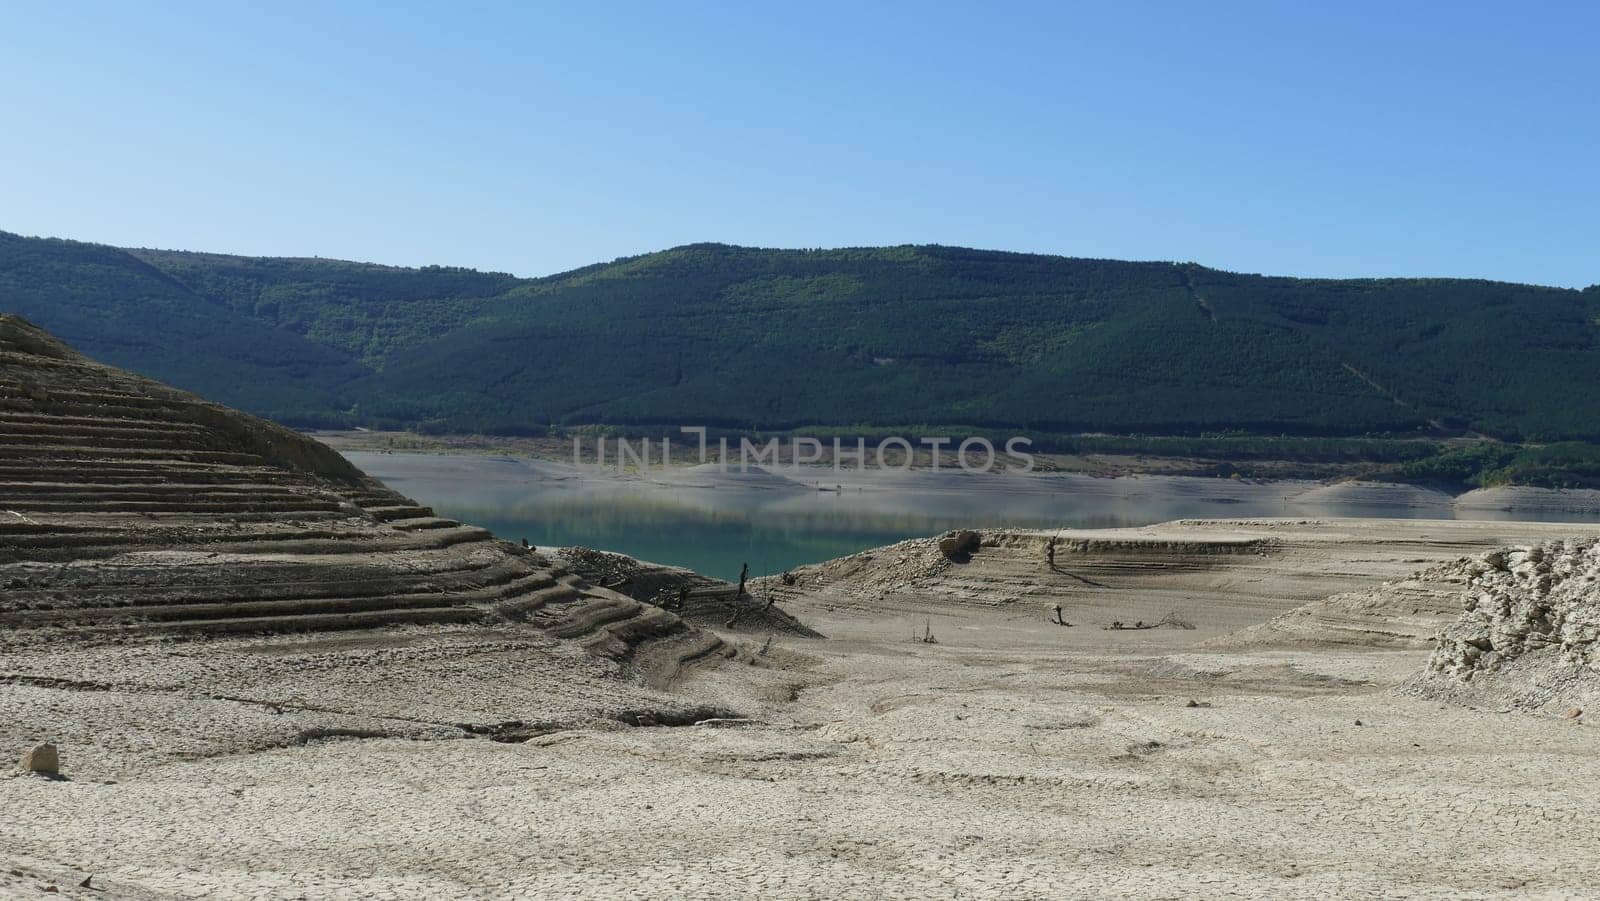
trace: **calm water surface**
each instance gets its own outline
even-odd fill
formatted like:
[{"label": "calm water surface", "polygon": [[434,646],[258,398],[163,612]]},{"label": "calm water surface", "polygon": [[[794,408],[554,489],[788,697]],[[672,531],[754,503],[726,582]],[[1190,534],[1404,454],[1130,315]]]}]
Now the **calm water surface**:
[{"label": "calm water surface", "polygon": [[[1408,489],[1353,501],[1293,483],[1240,483],[1214,479],[1087,479],[1083,477],[877,475],[838,485],[831,477],[794,479],[764,474],[742,477],[693,470],[653,475],[651,479],[605,477],[567,465],[508,458],[351,452],[347,455],[360,467],[442,515],[487,527],[501,537],[549,546],[579,545],[622,552],[643,559],[687,567],[712,576],[735,581],[744,562],[759,576],[957,527],[1104,528],[1146,525],[1180,518],[1286,516],[1364,516],[1388,518],[1457,518],[1447,496]],[[1557,514],[1541,518],[1590,522],[1590,516]],[[1513,518],[1503,514],[1478,512],[1477,518]]]}]

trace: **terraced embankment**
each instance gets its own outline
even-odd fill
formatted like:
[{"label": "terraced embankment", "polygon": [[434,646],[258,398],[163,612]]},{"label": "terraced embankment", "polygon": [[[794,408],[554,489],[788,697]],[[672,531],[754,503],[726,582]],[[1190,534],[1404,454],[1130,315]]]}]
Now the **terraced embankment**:
[{"label": "terraced embankment", "polygon": [[646,643],[672,661],[714,653],[722,643],[661,609],[591,585],[563,566],[498,540],[485,530],[440,517],[371,479],[326,447],[286,429],[89,360],[22,319],[0,315],[0,634],[8,641],[171,635],[304,632],[409,625],[528,622],[608,656],[624,658]]}]

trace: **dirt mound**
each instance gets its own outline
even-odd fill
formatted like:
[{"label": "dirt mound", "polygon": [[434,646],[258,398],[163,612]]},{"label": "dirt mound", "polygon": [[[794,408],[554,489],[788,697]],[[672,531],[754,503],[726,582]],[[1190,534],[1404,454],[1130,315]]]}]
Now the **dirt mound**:
[{"label": "dirt mound", "polygon": [[[767,594],[832,637],[871,635],[914,626],[918,635],[938,630],[941,617],[947,628],[970,632],[1002,628],[1020,639],[1058,642],[1068,637],[1065,631],[1046,632],[1027,639],[1020,636],[1036,626],[1085,626],[1084,630],[1143,631],[1181,622],[1201,633],[1217,634],[1264,618],[1254,598],[1243,604],[1214,604],[1212,586],[1231,584],[1234,577],[1223,574],[1248,571],[1269,563],[1278,551],[1278,541],[1263,532],[1246,532],[1229,528],[1151,528],[1130,530],[1061,530],[1056,532],[997,528],[958,531],[899,542],[817,564],[799,567],[785,577],[766,577],[754,583],[757,595]],[[1269,602],[1281,613],[1286,607],[1277,597]]]},{"label": "dirt mound", "polygon": [[770,592],[748,590],[741,596],[737,585],[705,576],[691,570],[643,561],[622,554],[581,547],[558,548],[554,555],[587,581],[669,611],[689,622],[713,628],[759,633],[778,633],[807,637],[822,637],[778,606]]},{"label": "dirt mound", "polygon": [[1471,563],[1461,617],[1441,631],[1427,670],[1407,686],[1421,693],[1534,709],[1558,708],[1564,711],[1600,701],[1600,553],[1600,542],[1564,540],[1492,552]]},{"label": "dirt mound", "polygon": [[681,467],[669,467],[653,472],[650,477],[653,481],[690,488],[712,488],[732,486],[765,490],[803,492],[811,490],[809,486],[780,473],[755,464],[742,466],[735,462],[729,464],[707,463]]},{"label": "dirt mound", "polygon": [[940,550],[938,537],[910,539],[797,569],[795,575],[800,585],[817,585],[831,583],[847,583],[858,591],[912,589],[937,578],[956,564]]}]

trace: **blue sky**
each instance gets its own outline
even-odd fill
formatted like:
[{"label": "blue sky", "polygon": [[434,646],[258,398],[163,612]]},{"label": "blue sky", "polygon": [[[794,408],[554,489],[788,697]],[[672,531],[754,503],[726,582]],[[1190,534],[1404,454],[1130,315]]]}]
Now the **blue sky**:
[{"label": "blue sky", "polygon": [[471,266],[532,276],[693,241],[804,247],[932,242],[1082,256],[1190,260],[1227,269],[1280,274],[1470,276],[1577,286],[1600,282],[1600,13],[1594,5],[1430,3],[761,4],[439,4],[0,4],[0,229],[129,245]]}]

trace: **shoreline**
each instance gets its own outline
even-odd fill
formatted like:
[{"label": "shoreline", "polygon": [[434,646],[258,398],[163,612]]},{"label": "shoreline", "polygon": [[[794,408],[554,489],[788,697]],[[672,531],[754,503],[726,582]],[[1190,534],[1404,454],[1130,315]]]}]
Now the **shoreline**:
[{"label": "shoreline", "polygon": [[828,466],[721,468],[716,463],[675,465],[619,474],[615,469],[525,455],[463,450],[369,450],[330,444],[361,468],[405,491],[421,483],[448,483],[473,498],[475,505],[491,506],[508,491],[558,492],[567,499],[623,495],[671,498],[692,507],[722,507],[740,495],[751,504],[797,512],[817,505],[803,499],[810,495],[827,495],[831,510],[971,513],[996,516],[1013,510],[1023,519],[1036,520],[1068,501],[1092,507],[1171,506],[1173,515],[1151,520],[1205,517],[1189,508],[1216,507],[1215,517],[1252,510],[1251,515],[1303,515],[1571,522],[1600,521],[1600,490],[1503,486],[1452,493],[1424,486],[1361,480],[1329,482],[1307,479],[1228,478],[1156,473],[1101,474],[1064,471],[969,473],[950,468],[834,469]]},{"label": "shoreline", "polygon": [[[1324,480],[1347,478],[1375,471],[1372,460],[1323,460],[1241,454],[1215,456],[1174,454],[1158,448],[1174,438],[1117,439],[1112,436],[1078,435],[1085,443],[1133,444],[1133,448],[1068,451],[1023,446],[1037,470],[1107,476],[1141,474]],[[341,451],[464,453],[529,457],[551,462],[574,462],[573,439],[577,438],[584,461],[594,461],[597,435],[580,428],[571,434],[556,436],[505,436],[474,434],[427,435],[406,431],[379,431],[359,429],[309,430],[304,433]],[[697,436],[669,436],[676,456],[699,452]],[[766,439],[780,438],[779,461],[786,464],[795,448],[787,442],[802,436],[767,434]],[[934,459],[930,449],[919,446],[910,453],[915,465],[932,469]],[[946,446],[939,455],[940,468],[958,468],[958,453]],[[886,438],[886,461],[895,467],[904,462],[905,455]],[[995,441],[996,465],[1002,468],[1012,464],[1001,441]],[[826,466],[832,459],[831,432],[822,444],[820,461]],[[709,461],[717,460],[718,446],[714,437],[706,449]],[[866,439],[868,460],[874,459],[878,439]],[[843,457],[851,459],[855,449],[841,436]],[[606,436],[611,452],[615,454],[617,436]],[[1390,439],[1390,443],[1425,443],[1409,439]],[[737,441],[730,436],[730,453],[738,451]],[[651,437],[655,450],[662,436]],[[640,439],[628,437],[636,448]]]}]

